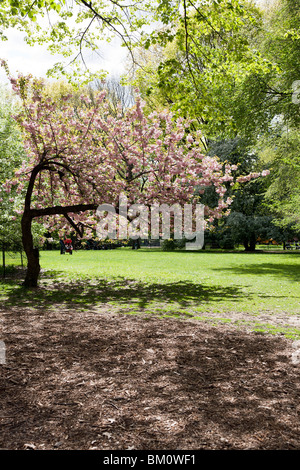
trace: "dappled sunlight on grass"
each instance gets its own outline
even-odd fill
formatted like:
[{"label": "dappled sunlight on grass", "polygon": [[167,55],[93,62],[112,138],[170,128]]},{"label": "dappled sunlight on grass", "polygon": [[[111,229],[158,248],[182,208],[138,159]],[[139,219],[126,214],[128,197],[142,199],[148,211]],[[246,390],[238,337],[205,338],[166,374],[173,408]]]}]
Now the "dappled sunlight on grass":
[{"label": "dappled sunlight on grass", "polygon": [[21,305],[29,302],[33,305],[37,305],[47,308],[59,304],[67,304],[71,306],[82,305],[90,307],[99,303],[116,303],[121,307],[145,309],[151,306],[159,306],[163,309],[165,304],[175,306],[180,309],[199,305],[202,301],[210,303],[230,300],[235,303],[244,295],[239,288],[234,287],[208,286],[187,281],[158,283],[153,282],[145,283],[141,281],[119,277],[113,280],[101,279],[96,279],[73,282],[57,281],[48,282],[47,276],[44,275],[45,282],[41,281],[41,287],[37,289],[25,289],[21,286],[14,288],[10,293],[6,303],[13,305]]},{"label": "dappled sunlight on grass", "polygon": [[188,319],[205,319],[209,318],[213,321],[242,323],[242,315],[246,323],[254,322],[256,317],[263,316],[262,324],[268,324],[267,330],[272,331],[271,315],[282,315],[292,319],[290,323],[281,321],[285,328],[296,327],[300,312],[300,290],[299,286],[300,258],[297,254],[255,254],[233,253],[191,252],[162,252],[155,250],[139,250],[122,249],[109,251],[76,251],[72,256],[66,255],[61,256],[58,252],[41,252],[42,271],[39,288],[27,290],[22,287],[20,274],[17,280],[10,276],[1,282],[1,299],[6,306],[31,307],[50,311],[57,308],[71,308],[77,310],[91,309],[98,313],[103,309],[131,314],[154,315]]}]

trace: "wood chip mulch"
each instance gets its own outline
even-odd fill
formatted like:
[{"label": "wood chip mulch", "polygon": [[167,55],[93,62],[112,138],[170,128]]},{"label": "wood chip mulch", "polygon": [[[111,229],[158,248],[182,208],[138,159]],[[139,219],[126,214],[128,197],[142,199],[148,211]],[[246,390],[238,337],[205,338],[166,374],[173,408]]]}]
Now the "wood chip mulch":
[{"label": "wood chip mulch", "polygon": [[300,366],[291,362],[292,342],[281,336],[268,336],[240,330],[227,326],[212,326],[203,322],[136,316],[116,313],[108,309],[83,311],[59,308],[50,310],[7,308],[3,307],[0,312],[1,339],[5,344],[5,363],[0,366],[0,448],[11,450],[89,450],[165,450],[170,449],[219,450],[300,450],[300,384],[299,380]]}]

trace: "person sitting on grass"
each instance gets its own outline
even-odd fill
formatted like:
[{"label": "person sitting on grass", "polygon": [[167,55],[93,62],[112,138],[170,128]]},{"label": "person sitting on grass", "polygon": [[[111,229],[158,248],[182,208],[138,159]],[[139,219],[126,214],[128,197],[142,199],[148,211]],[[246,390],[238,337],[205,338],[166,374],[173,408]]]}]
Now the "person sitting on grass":
[{"label": "person sitting on grass", "polygon": [[71,254],[72,254],[73,248],[72,244],[72,240],[70,239],[65,239],[64,242],[66,252],[67,252]]},{"label": "person sitting on grass", "polygon": [[60,254],[65,254],[65,245],[63,240],[61,239],[59,240],[60,244]]}]

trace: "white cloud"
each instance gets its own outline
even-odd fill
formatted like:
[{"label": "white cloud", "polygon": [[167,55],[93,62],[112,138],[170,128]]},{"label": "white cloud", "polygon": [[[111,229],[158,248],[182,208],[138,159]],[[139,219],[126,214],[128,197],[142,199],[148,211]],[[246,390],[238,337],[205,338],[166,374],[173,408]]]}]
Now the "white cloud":
[{"label": "white cloud", "polygon": [[[9,40],[0,42],[0,59],[6,59],[11,75],[15,75],[19,72],[23,74],[31,74],[37,77],[46,77],[47,70],[51,68],[56,63],[61,61],[61,56],[51,54],[47,49],[47,45],[38,45],[30,46],[24,40],[24,34],[16,29],[11,29],[5,33]],[[105,69],[112,75],[119,75],[124,71],[126,56],[126,49],[120,46],[120,42],[116,39],[109,43],[103,42],[99,51],[99,55],[95,53],[87,53],[85,59],[88,65],[94,71]],[[3,69],[0,67],[0,82],[7,83],[7,78]]]},{"label": "white cloud", "polygon": [[[26,74],[31,73],[36,76],[42,77],[46,75],[46,70],[58,60],[48,52],[45,47],[37,45],[32,47],[25,43],[23,33],[17,30],[9,30],[6,34],[8,40],[0,43],[0,58],[6,60],[11,74],[14,75],[18,72]],[[6,79],[3,69],[1,72],[1,81]]]}]

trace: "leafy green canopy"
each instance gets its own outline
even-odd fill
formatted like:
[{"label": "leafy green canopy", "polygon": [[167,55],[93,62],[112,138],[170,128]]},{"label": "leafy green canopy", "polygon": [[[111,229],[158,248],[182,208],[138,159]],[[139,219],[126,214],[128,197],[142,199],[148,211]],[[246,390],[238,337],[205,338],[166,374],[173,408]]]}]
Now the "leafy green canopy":
[{"label": "leafy green canopy", "polygon": [[183,2],[184,8],[172,30],[166,26],[154,32],[145,40],[144,45],[149,50],[138,49],[138,56],[143,66],[135,72],[135,83],[140,87],[150,106],[168,105],[175,111],[194,117],[209,138],[232,138],[238,135],[246,137],[252,143],[263,133],[268,132],[274,118],[281,114],[295,126],[299,126],[299,97],[297,93],[300,78],[299,61],[300,51],[299,30],[300,20],[299,16],[300,6],[299,0],[280,0],[268,11],[262,10],[245,1],[234,2],[224,0],[217,2]]},{"label": "leafy green canopy", "polygon": [[[174,33],[173,48],[169,48],[156,70],[156,85],[161,92],[161,98],[171,105],[172,109],[196,119],[204,130],[205,134],[211,137],[224,135],[229,133],[233,136],[236,131],[236,123],[233,118],[232,101],[237,88],[244,79],[258,69],[264,72],[273,68],[272,64],[261,59],[260,54],[253,50],[250,43],[249,36],[255,34],[261,27],[261,19],[259,11],[250,5],[224,0],[220,2],[211,2],[195,5],[193,10],[189,10],[185,2],[184,15],[178,19],[177,27]],[[148,87],[147,94],[152,92]]]},{"label": "leafy green canopy", "polygon": [[263,26],[260,34],[256,36],[252,42],[266,62],[272,63],[273,67],[269,70],[255,70],[237,87],[234,112],[235,119],[239,119],[241,132],[257,137],[269,133],[274,121],[279,116],[292,126],[299,127],[300,121],[299,91],[300,69],[300,36],[299,32],[300,24],[300,0],[277,0],[269,11],[264,13]]},{"label": "leafy green canopy", "polygon": [[300,135],[300,130],[286,126],[283,130],[281,129],[271,138],[263,142],[263,147],[261,151],[261,155],[263,162],[272,169],[269,184],[266,193],[266,204],[270,212],[277,217],[277,224],[285,228],[291,227],[295,230],[300,231]]}]

